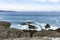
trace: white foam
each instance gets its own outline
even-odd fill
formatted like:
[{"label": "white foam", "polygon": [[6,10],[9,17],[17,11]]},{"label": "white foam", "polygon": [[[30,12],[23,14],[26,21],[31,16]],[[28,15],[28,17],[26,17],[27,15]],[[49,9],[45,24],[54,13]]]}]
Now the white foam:
[{"label": "white foam", "polygon": [[[45,28],[46,23],[45,23],[33,22],[36,24],[29,24],[34,26],[38,29],[31,29],[34,30],[41,31],[39,30],[44,29],[48,30],[48,29],[57,30],[55,29],[60,28],[53,25],[50,25],[50,28],[47,29],[47,28]],[[28,26],[29,25],[22,25],[18,24],[14,26],[13,24],[11,27],[11,28],[15,28],[24,30],[25,29],[26,30],[30,30]]]}]

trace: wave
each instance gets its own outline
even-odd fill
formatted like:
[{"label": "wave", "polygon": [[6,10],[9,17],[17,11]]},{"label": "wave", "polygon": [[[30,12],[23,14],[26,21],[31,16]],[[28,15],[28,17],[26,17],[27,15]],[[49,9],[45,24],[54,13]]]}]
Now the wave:
[{"label": "wave", "polygon": [[[34,24],[30,24],[30,25],[34,25],[37,29],[32,29],[35,30],[40,31],[42,29],[48,30],[49,29],[55,30],[59,28],[59,27],[52,25],[50,25],[50,28],[46,29],[45,27],[46,23],[44,23],[34,22]],[[24,30],[29,30],[29,29],[28,25],[23,25],[18,24],[14,25],[11,25],[10,29],[11,28],[22,29],[22,30],[26,29]]]}]

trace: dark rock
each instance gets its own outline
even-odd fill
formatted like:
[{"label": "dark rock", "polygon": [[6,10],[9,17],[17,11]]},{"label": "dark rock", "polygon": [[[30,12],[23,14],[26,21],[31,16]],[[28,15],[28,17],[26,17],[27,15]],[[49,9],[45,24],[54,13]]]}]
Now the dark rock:
[{"label": "dark rock", "polygon": [[28,24],[24,22],[22,23],[20,24],[22,25],[26,25]]},{"label": "dark rock", "polygon": [[48,31],[55,31],[52,29],[48,29]]},{"label": "dark rock", "polygon": [[54,31],[59,32],[60,32],[60,28],[59,28]]},{"label": "dark rock", "polygon": [[34,30],[29,30],[30,34],[30,37],[32,37],[32,33],[33,34],[38,31]]},{"label": "dark rock", "polygon": [[23,22],[19,24],[24,25],[32,24],[32,22]]},{"label": "dark rock", "polygon": [[34,22],[27,22],[28,24],[32,24]]},{"label": "dark rock", "polygon": [[35,29],[37,28],[33,25],[28,25],[29,27],[29,29]]},{"label": "dark rock", "polygon": [[3,21],[0,21],[0,27],[5,28],[9,28],[11,24],[11,23]]},{"label": "dark rock", "polygon": [[46,23],[45,28],[50,28],[50,26],[51,25],[47,24]]},{"label": "dark rock", "polygon": [[22,30],[25,32],[29,32],[29,30]]}]

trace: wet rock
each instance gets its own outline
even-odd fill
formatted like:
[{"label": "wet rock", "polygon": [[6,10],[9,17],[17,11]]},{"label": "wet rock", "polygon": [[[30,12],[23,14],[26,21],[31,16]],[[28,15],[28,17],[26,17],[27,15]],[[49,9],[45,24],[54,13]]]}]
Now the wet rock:
[{"label": "wet rock", "polygon": [[22,23],[20,24],[22,25],[26,25],[28,24],[24,22]]},{"label": "wet rock", "polygon": [[27,22],[28,24],[32,24],[34,22]]},{"label": "wet rock", "polygon": [[19,24],[23,25],[28,25],[33,23],[31,22],[23,22]]},{"label": "wet rock", "polygon": [[29,29],[35,29],[37,28],[33,25],[28,25],[29,27]]},{"label": "wet rock", "polygon": [[9,28],[11,24],[11,23],[3,21],[0,21],[0,29],[1,27],[4,28]]},{"label": "wet rock", "polygon": [[50,28],[50,26],[51,25],[47,24],[46,23],[45,28]]}]

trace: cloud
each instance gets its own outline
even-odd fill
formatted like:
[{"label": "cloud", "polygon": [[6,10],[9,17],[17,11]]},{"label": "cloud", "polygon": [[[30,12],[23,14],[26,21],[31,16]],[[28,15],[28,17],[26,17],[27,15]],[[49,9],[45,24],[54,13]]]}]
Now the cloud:
[{"label": "cloud", "polygon": [[55,3],[60,1],[60,0],[48,0],[51,2],[55,2]]},{"label": "cloud", "polygon": [[60,11],[60,6],[58,5],[43,5],[31,4],[15,4],[5,3],[1,3],[0,1],[0,9],[3,10],[9,10],[22,11]]},{"label": "cloud", "polygon": [[45,2],[48,0],[37,0],[35,1]]},{"label": "cloud", "polygon": [[[28,2],[20,3],[18,4],[16,3],[15,4],[10,2],[10,3],[7,3],[7,2],[0,2],[0,10],[14,10],[14,11],[60,11],[60,5],[52,5],[51,3],[50,5],[42,4],[37,2],[38,4],[35,3],[33,2],[33,3],[30,3],[29,2],[27,3]],[[47,0],[33,0],[33,1],[46,2]],[[54,0],[48,0],[52,2],[56,2],[56,0],[55,1]],[[32,1],[32,0],[31,0]],[[58,2],[58,1],[57,1]]]}]

